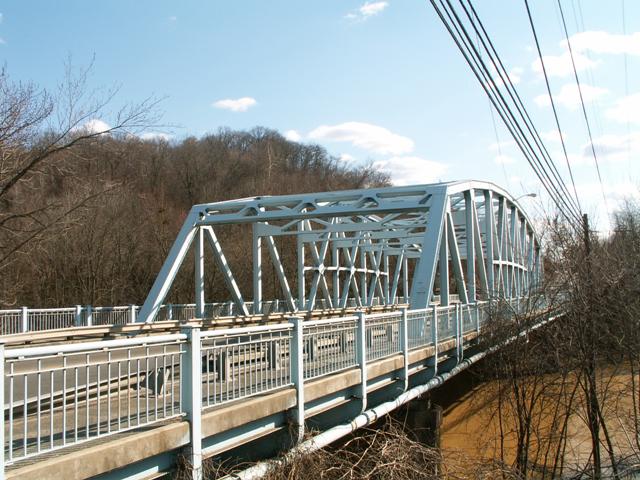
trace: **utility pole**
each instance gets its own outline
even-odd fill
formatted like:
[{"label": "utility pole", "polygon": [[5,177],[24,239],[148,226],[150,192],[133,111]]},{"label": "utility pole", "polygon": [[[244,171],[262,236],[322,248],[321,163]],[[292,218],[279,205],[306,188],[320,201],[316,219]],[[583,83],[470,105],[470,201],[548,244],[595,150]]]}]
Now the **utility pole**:
[{"label": "utility pole", "polygon": [[585,252],[585,265],[586,269],[585,288],[585,301],[589,323],[589,337],[586,343],[591,350],[588,354],[587,374],[588,378],[587,380],[589,387],[587,390],[588,397],[588,418],[592,435],[592,443],[594,467],[594,479],[600,479],[602,475],[601,464],[600,439],[600,425],[598,413],[599,409],[596,387],[596,346],[595,342],[596,332],[595,320],[592,305],[594,291],[593,284],[590,233],[588,215],[585,213],[582,218],[583,222],[583,237]]}]

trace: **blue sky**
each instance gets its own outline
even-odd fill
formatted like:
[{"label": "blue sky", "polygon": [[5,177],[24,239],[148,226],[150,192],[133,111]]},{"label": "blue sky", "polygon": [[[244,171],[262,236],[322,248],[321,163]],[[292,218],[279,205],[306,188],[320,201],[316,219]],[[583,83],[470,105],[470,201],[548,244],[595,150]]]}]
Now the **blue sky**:
[{"label": "blue sky", "polygon": [[[371,162],[390,172],[397,184],[473,178],[493,181],[508,188],[515,196],[542,189],[496,116],[497,140],[487,99],[426,0],[353,1],[345,0],[283,1],[110,1],[106,2],[7,0],[0,7],[0,56],[12,79],[29,80],[52,89],[63,76],[63,62],[70,54],[75,64],[84,66],[96,55],[90,83],[96,87],[121,86],[116,102],[139,101],[151,95],[162,96],[163,122],[177,126],[162,132],[176,138],[216,131],[219,127],[246,129],[258,125],[276,129],[297,141],[321,143],[333,154],[353,163]],[[592,125],[609,205],[611,209],[626,196],[636,196],[640,177],[640,92],[640,1],[563,0]],[[588,144],[555,0],[530,1],[558,108],[583,206],[598,219],[599,229],[607,229],[606,213],[592,158],[587,155]],[[530,111],[565,177],[567,171],[539,69],[522,0],[475,0],[475,4]],[[543,197],[523,200],[533,211],[547,204]],[[626,10],[626,35],[623,35],[622,4]]]}]

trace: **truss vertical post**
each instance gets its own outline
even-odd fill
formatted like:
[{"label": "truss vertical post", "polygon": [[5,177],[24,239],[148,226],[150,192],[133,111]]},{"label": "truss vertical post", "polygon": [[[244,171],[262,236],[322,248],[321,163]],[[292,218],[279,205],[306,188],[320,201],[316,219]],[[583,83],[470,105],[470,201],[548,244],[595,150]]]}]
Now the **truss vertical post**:
[{"label": "truss vertical post", "polygon": [[516,229],[517,223],[517,213],[515,205],[512,205],[510,209],[510,227],[509,236],[510,244],[507,245],[509,254],[508,259],[510,262],[508,269],[509,274],[507,287],[508,291],[508,298],[514,298],[515,276],[516,249],[517,243]]},{"label": "truss vertical post", "polygon": [[475,198],[474,190],[471,189],[464,193],[465,204],[466,234],[466,245],[467,279],[466,278],[468,302],[476,302],[476,277],[475,266],[476,262],[475,255],[475,245],[476,241],[475,237],[474,220],[474,214],[473,216]]},{"label": "truss vertical post", "polygon": [[495,273],[494,260],[495,256],[494,247],[494,233],[495,225],[493,203],[493,193],[489,190],[485,190],[484,194],[485,200],[485,223],[484,227],[485,232],[486,254],[486,268],[488,287],[488,293],[490,298],[495,295]]},{"label": "truss vertical post", "polygon": [[[303,240],[301,235],[298,235],[296,239],[297,253],[298,298],[298,310],[304,310],[306,302],[305,297],[305,249]],[[300,221],[298,224],[298,231],[302,233],[305,229],[305,221]]]},{"label": "truss vertical post", "polygon": [[199,319],[204,318],[205,302],[204,273],[204,236],[202,228],[198,226],[197,230],[194,253],[195,255],[195,317]]},{"label": "truss vertical post", "polygon": [[403,255],[402,262],[402,282],[404,299],[404,303],[409,303],[410,299],[409,283],[408,264],[408,259],[407,255]]},{"label": "truss vertical post", "polygon": [[262,278],[263,274],[262,269],[262,245],[261,238],[258,231],[258,224],[254,224],[252,230],[252,251],[253,273],[253,313],[258,314],[262,313]]},{"label": "truss vertical post", "polygon": [[332,247],[332,266],[334,269],[332,275],[333,307],[336,308],[339,306],[340,300],[340,253],[335,242],[332,242],[331,249]]},{"label": "truss vertical post", "polygon": [[442,229],[442,239],[440,244],[439,255],[440,290],[440,306],[449,306],[449,253],[448,244],[449,246],[447,229],[446,227]]},{"label": "truss vertical post", "polygon": [[368,291],[367,278],[367,254],[366,250],[367,248],[365,242],[363,238],[363,244],[360,249],[361,269],[360,285],[361,299],[361,305],[368,305],[368,299],[367,295]]}]

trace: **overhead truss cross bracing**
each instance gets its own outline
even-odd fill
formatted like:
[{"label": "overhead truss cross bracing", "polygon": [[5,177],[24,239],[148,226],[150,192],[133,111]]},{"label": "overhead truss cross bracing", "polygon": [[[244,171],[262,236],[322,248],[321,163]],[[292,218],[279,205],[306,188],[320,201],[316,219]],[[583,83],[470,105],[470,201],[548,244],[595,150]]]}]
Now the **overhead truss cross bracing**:
[{"label": "overhead truss cross bracing", "polygon": [[[138,316],[140,323],[153,321],[188,253],[193,250],[195,257],[195,300],[197,317],[205,316],[205,257],[207,244],[237,313],[245,316],[262,313],[264,260],[270,259],[286,310],[292,312],[321,308],[336,308],[407,303],[413,308],[422,308],[437,301],[446,306],[454,294],[462,304],[498,296],[508,298],[526,295],[538,282],[541,275],[540,246],[530,221],[515,199],[498,186],[487,182],[466,181],[424,185],[380,188],[294,195],[259,197],[196,205],[191,210]],[[247,235],[251,235],[252,292],[241,292],[218,235],[223,225],[246,225]],[[289,260],[295,256],[295,267],[284,265],[283,252]],[[277,239],[290,236],[296,241],[285,243]]]}]

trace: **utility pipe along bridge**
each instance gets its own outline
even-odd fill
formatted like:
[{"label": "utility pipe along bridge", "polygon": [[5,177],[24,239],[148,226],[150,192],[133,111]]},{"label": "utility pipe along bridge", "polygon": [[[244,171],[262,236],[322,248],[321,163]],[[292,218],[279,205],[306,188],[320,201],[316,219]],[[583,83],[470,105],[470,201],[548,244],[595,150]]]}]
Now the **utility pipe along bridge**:
[{"label": "utility pipe along bridge", "polygon": [[[153,478],[172,469],[179,454],[185,455],[192,478],[202,478],[203,458],[247,452],[266,455],[299,444],[307,427],[321,432],[312,445],[319,447],[425,393],[486,354],[477,339],[493,314],[518,315],[542,308],[534,294],[541,279],[540,246],[528,217],[509,194],[491,183],[455,182],[438,184],[245,199],[193,206],[144,304],[127,317],[142,326],[166,323],[166,296],[189,252],[195,255],[194,317],[161,331],[145,330],[119,339],[12,348],[10,334],[0,348],[5,422],[0,441],[4,453],[0,478]],[[226,225],[245,225],[252,242],[252,293],[242,292],[223,248],[222,228]],[[229,307],[237,316],[253,320],[254,326],[222,328],[213,317],[221,315],[205,298],[205,255],[211,255],[229,293]],[[263,261],[272,262],[280,290],[279,301],[263,299]],[[264,472],[263,464],[242,473],[242,478],[254,478]],[[295,253],[295,262],[283,262],[283,252],[290,259]],[[548,311],[540,325],[555,317]],[[78,306],[74,318],[83,318]],[[76,326],[74,332],[93,327]]]}]

